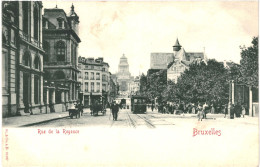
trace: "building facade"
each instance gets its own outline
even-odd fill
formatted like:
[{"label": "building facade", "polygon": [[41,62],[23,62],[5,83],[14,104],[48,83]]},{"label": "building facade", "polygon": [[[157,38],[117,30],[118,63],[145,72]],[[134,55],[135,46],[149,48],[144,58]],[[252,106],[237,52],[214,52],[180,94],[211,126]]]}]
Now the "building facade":
[{"label": "building facade", "polygon": [[45,99],[44,103],[46,106],[46,112],[58,112],[65,111],[73,105],[79,98],[79,92],[80,84],[77,79],[77,77],[79,72],[77,64],[78,50],[78,46],[81,41],[78,32],[79,18],[74,10],[74,6],[72,4],[70,13],[66,14],[63,9],[56,8],[50,9],[44,9],[43,22],[43,47],[45,51],[44,58],[44,81],[44,95]]},{"label": "building facade", "polygon": [[119,84],[119,91],[121,95],[127,96],[127,93],[128,95],[130,90],[129,85],[133,79],[133,77],[132,77],[130,72],[129,71],[129,65],[127,59],[127,58],[123,53],[123,55],[120,59],[120,61],[118,67],[118,71],[116,75],[118,84]]},{"label": "building facade", "polygon": [[82,100],[85,108],[90,106],[92,102],[97,101],[103,101],[104,103],[109,102],[110,86],[110,81],[109,64],[105,62],[104,62],[102,57],[96,59],[92,58],[79,57],[78,60],[78,64],[80,72],[78,78],[79,78],[79,82],[81,82],[81,89],[83,93],[83,98]]},{"label": "building facade", "polygon": [[140,90],[140,77],[139,76],[135,77],[135,78],[130,84],[130,95],[138,95],[138,94]]},{"label": "building facade", "polygon": [[44,112],[43,96],[43,55],[44,51],[42,47],[42,7],[42,3],[39,1],[17,1],[15,2],[2,2],[3,7],[2,24],[3,22],[2,35],[3,35],[2,39],[3,43],[2,52],[3,71],[2,76],[3,84],[2,88],[3,92],[2,96],[3,98],[3,117],[17,115],[22,115],[35,114]]},{"label": "building facade", "polygon": [[177,39],[175,44],[173,47],[173,56],[174,54],[173,60],[172,62],[168,62],[167,67],[167,80],[171,80],[176,83],[179,76],[187,69],[189,69],[189,65],[192,63],[204,61],[206,63],[205,53],[203,52],[186,52],[179,43],[178,39]]}]

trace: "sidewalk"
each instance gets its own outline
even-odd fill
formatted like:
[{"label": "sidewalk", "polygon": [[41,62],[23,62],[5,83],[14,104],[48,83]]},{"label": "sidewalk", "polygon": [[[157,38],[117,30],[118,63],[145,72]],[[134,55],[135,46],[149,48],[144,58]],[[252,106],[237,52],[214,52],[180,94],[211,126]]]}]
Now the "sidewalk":
[{"label": "sidewalk", "polygon": [[[69,113],[67,112],[60,112],[56,113],[40,114],[35,115],[21,116],[10,117],[6,118],[2,118],[2,127],[25,127],[31,124],[39,123],[43,122],[54,121],[56,120],[65,118],[69,116]],[[84,113],[90,112],[89,109],[84,109]]]},{"label": "sidewalk", "polygon": [[[234,119],[230,119],[229,117],[224,118],[224,114],[214,114],[208,113],[207,115],[207,119],[213,119],[219,121],[223,121],[234,122],[238,123],[251,124],[258,125],[259,121],[259,117],[250,117],[246,115],[245,118],[241,117],[235,117]],[[184,113],[186,114],[182,114],[176,115],[174,114],[170,114],[169,113],[170,117],[179,118],[192,118],[197,119],[197,114],[190,114]],[[152,112],[151,110],[147,110],[147,113],[152,114],[157,114],[158,112],[159,111],[155,110]],[[161,114],[164,115],[169,115],[167,114]]]}]

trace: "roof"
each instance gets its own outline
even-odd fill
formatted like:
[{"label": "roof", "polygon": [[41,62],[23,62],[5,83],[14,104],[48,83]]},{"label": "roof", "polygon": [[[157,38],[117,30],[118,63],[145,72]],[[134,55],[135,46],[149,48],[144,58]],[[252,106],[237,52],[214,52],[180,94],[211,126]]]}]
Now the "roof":
[{"label": "roof", "polygon": [[181,45],[179,43],[178,38],[177,38],[175,43],[173,47],[181,47]]}]

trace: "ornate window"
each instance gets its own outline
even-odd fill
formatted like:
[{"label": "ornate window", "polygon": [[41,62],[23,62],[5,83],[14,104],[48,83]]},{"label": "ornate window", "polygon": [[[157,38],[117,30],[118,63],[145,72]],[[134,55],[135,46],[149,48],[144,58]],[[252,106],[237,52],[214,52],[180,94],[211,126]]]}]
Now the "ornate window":
[{"label": "ornate window", "polygon": [[57,61],[65,61],[65,43],[62,41],[58,41],[56,45],[56,51],[57,57]]},{"label": "ornate window", "polygon": [[89,79],[94,80],[94,72],[91,72],[91,78]]},{"label": "ornate window", "polygon": [[94,82],[91,82],[91,92],[94,92]]},{"label": "ornate window", "polygon": [[39,32],[39,18],[38,9],[36,5],[34,8],[34,38],[38,40]]},{"label": "ornate window", "polygon": [[29,12],[29,1],[23,1],[22,4],[23,18],[23,32],[24,32],[28,35],[29,32],[28,29],[29,26],[28,19],[29,14],[28,16]]},{"label": "ornate window", "polygon": [[85,92],[89,92],[88,83],[89,82],[85,82]]},{"label": "ornate window", "polygon": [[38,56],[36,56],[34,62],[34,68],[40,70],[40,60]]},{"label": "ornate window", "polygon": [[57,79],[65,79],[65,75],[63,71],[57,71],[56,73],[55,71],[54,78]]},{"label": "ornate window", "polygon": [[97,82],[97,85],[96,92],[100,92],[100,82]]},{"label": "ornate window", "polygon": [[96,80],[100,80],[100,73],[96,73]]},{"label": "ornate window", "polygon": [[31,64],[30,57],[30,53],[29,52],[25,52],[23,56],[22,64],[26,66],[29,66],[29,68]]},{"label": "ornate window", "polygon": [[85,78],[87,81],[89,77],[88,76],[88,72],[85,72]]}]

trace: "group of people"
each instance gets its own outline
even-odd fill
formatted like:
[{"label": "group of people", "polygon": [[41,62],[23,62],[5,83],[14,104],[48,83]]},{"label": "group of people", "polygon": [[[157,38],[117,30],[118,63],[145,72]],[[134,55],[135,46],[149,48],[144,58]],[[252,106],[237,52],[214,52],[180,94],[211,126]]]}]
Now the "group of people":
[{"label": "group of people", "polygon": [[226,116],[229,112],[230,114],[231,119],[233,114],[237,117],[244,117],[246,113],[247,108],[245,104],[241,105],[241,103],[237,103],[233,104],[229,103],[230,104],[223,105],[216,103],[205,102],[203,103],[200,102],[196,104],[192,103],[190,103],[186,104],[182,102],[178,103],[169,103],[163,102],[158,104],[158,106],[154,106],[154,104],[151,105],[152,112],[154,109],[158,109],[158,112],[164,114],[170,114],[168,113],[175,114],[188,113],[197,114],[200,121],[201,120],[202,122],[202,119],[206,118],[207,113],[215,114],[218,113],[224,113],[226,118]]}]

